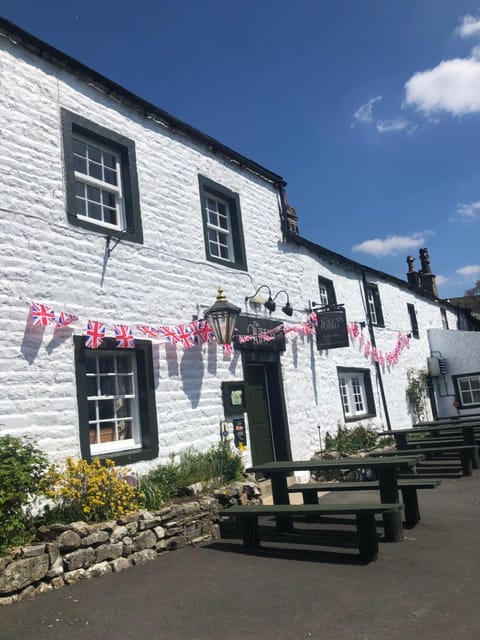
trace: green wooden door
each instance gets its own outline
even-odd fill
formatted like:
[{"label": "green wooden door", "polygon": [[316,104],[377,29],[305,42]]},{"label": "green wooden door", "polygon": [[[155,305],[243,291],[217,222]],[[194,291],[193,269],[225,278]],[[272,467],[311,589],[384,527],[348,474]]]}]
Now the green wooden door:
[{"label": "green wooden door", "polygon": [[268,388],[265,365],[259,364],[248,363],[246,374],[246,400],[249,426],[252,460],[252,464],[259,464],[275,460],[275,455],[271,419]]}]

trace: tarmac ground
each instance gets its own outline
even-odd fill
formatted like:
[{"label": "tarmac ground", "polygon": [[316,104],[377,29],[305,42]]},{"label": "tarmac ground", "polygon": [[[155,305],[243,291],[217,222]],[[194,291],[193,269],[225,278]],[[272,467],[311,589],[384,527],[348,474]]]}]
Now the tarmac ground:
[{"label": "tarmac ground", "polygon": [[[246,554],[238,538],[223,539],[204,547],[191,547],[165,554],[144,565],[37,596],[34,600],[20,602],[0,608],[0,640],[274,640],[306,639],[337,640],[478,640],[480,633],[480,470],[471,477],[443,478],[440,488],[420,492],[421,522],[413,529],[405,530],[405,541],[396,544],[380,542],[379,559],[367,565],[360,564],[354,536],[355,526],[347,519],[324,519],[321,524],[297,523],[295,536],[279,537],[271,520],[262,520],[263,550],[255,554]],[[329,493],[321,499],[334,502],[374,501],[373,491],[359,494]],[[378,530],[381,541],[382,529],[380,519]]]}]

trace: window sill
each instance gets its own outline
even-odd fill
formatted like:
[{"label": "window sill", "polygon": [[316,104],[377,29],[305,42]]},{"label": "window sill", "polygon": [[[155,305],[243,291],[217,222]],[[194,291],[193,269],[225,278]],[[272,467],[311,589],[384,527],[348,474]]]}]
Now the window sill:
[{"label": "window sill", "polygon": [[354,421],[359,421],[371,418],[376,417],[376,413],[367,413],[363,414],[358,414],[354,416],[344,416],[344,419],[345,423],[356,422]]}]

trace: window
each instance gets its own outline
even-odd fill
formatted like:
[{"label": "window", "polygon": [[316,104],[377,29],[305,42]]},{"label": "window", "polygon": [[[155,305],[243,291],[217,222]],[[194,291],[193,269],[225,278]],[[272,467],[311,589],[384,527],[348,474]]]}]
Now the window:
[{"label": "window", "polygon": [[334,286],[332,281],[326,278],[320,276],[318,277],[319,289],[320,305],[323,307],[332,307],[337,305],[336,298]]},{"label": "window", "polygon": [[87,349],[84,345],[85,337],[75,336],[77,392],[80,426],[80,440],[82,456],[88,458],[95,456],[112,458],[119,464],[127,464],[135,461],[154,458],[158,455],[158,442],[151,347],[148,341],[137,340],[135,349],[114,349],[115,340],[107,339],[99,349]]},{"label": "window", "polygon": [[462,408],[478,407],[480,404],[480,373],[474,373],[474,374],[458,376],[453,376],[452,375],[457,392],[456,394]]},{"label": "window", "polygon": [[372,325],[383,327],[384,326],[384,322],[380,298],[378,289],[377,285],[368,282],[366,289],[366,296],[368,315],[370,319]]},{"label": "window", "polygon": [[67,215],[70,223],[110,236],[121,237],[133,242],[143,243],[143,236],[140,213],[138,183],[136,171],[135,146],[134,142],[70,112],[62,109],[62,119],[67,199]]},{"label": "window", "polygon": [[247,267],[240,211],[240,204],[238,195],[202,176],[199,176],[199,182],[205,242],[207,260],[219,263],[246,271]]},{"label": "window", "polygon": [[410,319],[411,328],[412,336],[415,338],[419,338],[419,331],[418,324],[415,307],[412,303],[407,303],[407,307]]},{"label": "window", "polygon": [[340,393],[345,421],[350,421],[372,416],[376,415],[375,406],[370,376],[370,371],[367,369],[349,369],[337,367]]}]

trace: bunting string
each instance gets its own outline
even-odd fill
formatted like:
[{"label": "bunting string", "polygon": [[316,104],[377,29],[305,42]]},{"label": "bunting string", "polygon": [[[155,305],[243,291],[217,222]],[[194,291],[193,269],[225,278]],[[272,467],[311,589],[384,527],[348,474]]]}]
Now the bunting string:
[{"label": "bunting string", "polygon": [[350,338],[354,340],[358,340],[359,350],[363,352],[365,357],[371,359],[372,362],[377,362],[383,366],[390,367],[397,364],[400,355],[403,350],[410,347],[410,339],[402,332],[398,332],[396,343],[392,350],[385,352],[373,347],[370,340],[366,338],[359,323],[348,323],[347,328]]}]

